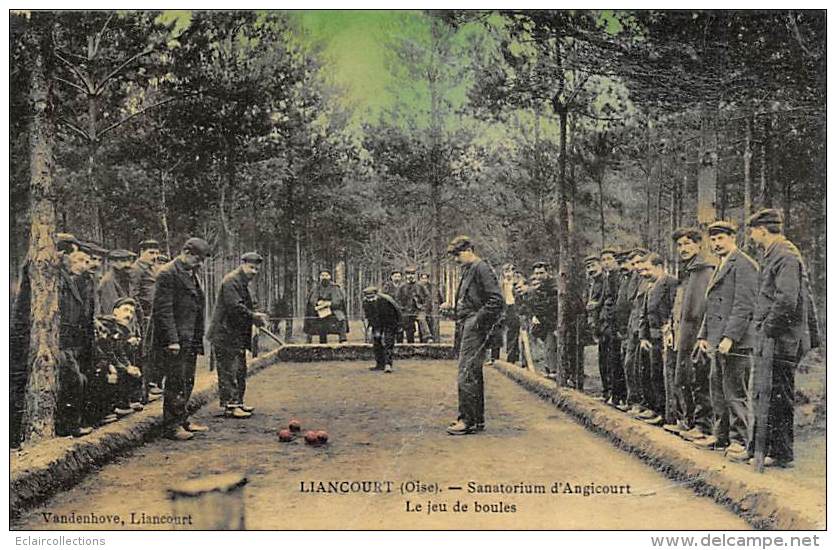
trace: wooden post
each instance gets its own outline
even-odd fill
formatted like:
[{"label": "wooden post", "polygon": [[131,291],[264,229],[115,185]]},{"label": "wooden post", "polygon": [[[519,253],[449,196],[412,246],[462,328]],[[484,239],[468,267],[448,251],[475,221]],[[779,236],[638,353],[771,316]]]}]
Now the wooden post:
[{"label": "wooden post", "polygon": [[197,530],[245,530],[245,504],[243,488],[248,480],[243,474],[228,473],[193,479],[169,488],[167,492],[168,499],[172,500],[173,512],[175,516],[190,516],[189,528]]}]

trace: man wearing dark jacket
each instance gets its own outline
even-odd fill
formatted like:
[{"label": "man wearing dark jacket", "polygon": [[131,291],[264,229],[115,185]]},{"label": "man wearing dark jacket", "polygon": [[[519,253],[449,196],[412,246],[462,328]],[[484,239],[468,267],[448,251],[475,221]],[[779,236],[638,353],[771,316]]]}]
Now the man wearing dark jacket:
[{"label": "man wearing dark jacket", "polygon": [[546,377],[553,380],[557,378],[558,361],[557,354],[557,339],[556,334],[558,310],[558,293],[557,282],[550,272],[550,263],[541,260],[533,263],[532,283],[527,294],[528,307],[530,312],[530,332],[532,346],[544,351],[537,354],[538,358],[543,356],[545,364],[542,368]]},{"label": "man wearing dark jacket", "polygon": [[205,296],[196,272],[210,252],[209,244],[201,238],[191,238],[186,241],[180,254],[171,262],[163,266],[158,273],[152,306],[151,345],[155,355],[163,366],[166,380],[164,391],[163,414],[167,437],[181,441],[193,438],[193,432],[209,431],[207,427],[188,420],[187,405],[193,390],[197,355],[203,355],[204,319],[204,302]]},{"label": "man wearing dark jacket", "polygon": [[307,299],[306,314],[304,329],[309,341],[313,335],[319,335],[319,343],[327,343],[327,336],[334,333],[338,334],[339,343],[346,342],[348,325],[345,309],[345,296],[340,286],[332,282],[332,276],[330,270],[321,270],[319,274],[319,283],[312,287]]},{"label": "man wearing dark jacket", "polygon": [[618,335],[618,330],[615,311],[619,289],[623,276],[616,258],[617,251],[613,248],[605,248],[601,251],[602,283],[601,305],[599,309],[597,323],[598,330],[599,362],[603,361],[603,369],[607,374],[609,382],[609,392],[606,397],[609,404],[616,406],[626,401],[626,387],[625,376],[621,359],[621,344]]},{"label": "man wearing dark jacket", "polygon": [[642,355],[639,348],[639,316],[643,302],[649,283],[648,279],[641,275],[640,269],[643,259],[648,253],[646,249],[636,248],[629,255],[628,264],[632,274],[627,282],[620,287],[616,308],[616,314],[619,330],[623,330],[622,345],[627,397],[628,412],[634,416],[644,412],[641,405],[644,401],[640,378]]},{"label": "man wearing dark jacket", "polygon": [[121,298],[134,297],[135,291],[132,282],[131,268],[136,255],[128,250],[118,249],[110,251],[108,255],[109,268],[102,277],[97,288],[99,313],[107,315],[113,311],[114,304]]},{"label": "man wearing dark jacket", "polygon": [[[747,221],[752,241],[764,251],[754,317],[757,347],[761,353],[767,344],[774,349],[772,361],[772,386],[769,400],[765,466],[791,467],[794,457],[793,440],[795,369],[808,350],[820,347],[819,326],[806,267],[798,248],[783,235],[783,216],[778,210],[766,209],[755,214]],[[759,356],[754,369],[763,369],[763,359]],[[755,450],[750,446],[750,455]]]},{"label": "man wearing dark jacket", "polygon": [[252,325],[263,326],[267,323],[267,315],[256,311],[249,289],[249,283],[257,276],[263,260],[262,256],[254,252],[250,252],[241,256],[241,265],[229,273],[224,278],[216,301],[212,319],[206,338],[212,343],[217,363],[217,369],[220,405],[226,417],[233,418],[247,418],[251,416],[253,408],[245,404],[244,398],[247,372],[246,351],[252,349]]},{"label": "man wearing dark jacket", "polygon": [[371,330],[371,336],[376,364],[370,370],[382,370],[386,373],[392,373],[395,335],[402,322],[402,318],[399,306],[393,298],[386,294],[379,292],[377,287],[372,286],[363,290],[363,305],[364,315]]},{"label": "man wearing dark jacket", "polygon": [[704,360],[692,361],[692,353],[706,308],[706,289],[714,271],[715,264],[704,257],[701,252],[702,232],[695,228],[680,228],[673,232],[672,238],[676,244],[681,262],[680,283],[674,305],[672,337],[673,351],[675,355],[674,382],[674,409],[675,423],[665,425],[666,430],[677,433],[695,430],[697,438],[710,434],[712,425],[709,386],[709,362]]},{"label": "man wearing dark jacket", "polygon": [[458,387],[459,405],[459,419],[448,427],[447,432],[452,435],[461,435],[472,434],[484,429],[484,385],[482,368],[489,339],[497,323],[501,321],[504,307],[504,303],[496,275],[490,266],[475,254],[473,244],[469,237],[457,236],[449,243],[447,252],[462,268],[460,283],[456,295],[455,315],[457,323],[461,325],[461,339],[459,355]]},{"label": "man wearing dark jacket", "polygon": [[416,326],[417,323],[420,342],[433,341],[430,333],[426,315],[431,307],[431,297],[427,288],[417,283],[417,268],[408,266],[405,271],[406,281],[397,288],[397,296],[393,296],[400,306],[402,314],[404,335],[407,343],[414,343]]},{"label": "man wearing dark jacket", "polygon": [[719,259],[719,265],[708,285],[706,293],[706,313],[698,337],[697,348],[699,353],[708,355],[711,361],[710,377],[709,381],[714,420],[712,435],[693,441],[697,446],[710,449],[727,449],[726,454],[733,458],[745,455],[749,420],[749,401],[747,395],[752,350],[755,342],[752,319],[757,295],[758,265],[754,260],[738,248],[735,241],[738,226],[731,222],[717,221],[708,226],[708,231],[712,250]]},{"label": "man wearing dark jacket", "polygon": [[[55,235],[56,245],[59,253],[58,280],[59,295],[58,312],[60,321],[59,332],[59,355],[56,375],[58,390],[56,398],[55,433],[60,436],[84,436],[92,431],[90,427],[82,425],[82,411],[87,377],[92,365],[94,301],[91,288],[77,285],[87,268],[89,257],[81,248],[81,243],[72,234],[60,233]],[[13,449],[19,446],[23,438],[23,424],[24,402],[30,371],[29,349],[31,334],[31,285],[28,261],[21,270],[20,288],[14,306],[10,329],[10,444]]]},{"label": "man wearing dark jacket", "polygon": [[671,331],[671,318],[678,280],[667,273],[662,259],[658,254],[652,253],[645,258],[643,268],[650,282],[640,314],[639,323],[640,346],[646,357],[642,373],[642,383],[645,405],[650,410],[639,418],[652,425],[663,425],[663,416],[672,416],[672,408],[669,404],[673,391],[672,384],[673,376],[665,376],[669,368],[670,337],[665,337]]}]

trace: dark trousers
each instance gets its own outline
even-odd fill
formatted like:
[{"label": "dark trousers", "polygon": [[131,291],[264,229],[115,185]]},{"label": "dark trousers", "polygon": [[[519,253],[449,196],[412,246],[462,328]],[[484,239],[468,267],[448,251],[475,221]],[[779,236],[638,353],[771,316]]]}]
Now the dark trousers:
[{"label": "dark trousers", "polygon": [[239,405],[244,404],[244,397],[246,386],[247,368],[245,350],[222,346],[214,346],[218,381],[220,406],[225,407],[229,405]]},{"label": "dark trousers", "polygon": [[521,325],[517,304],[508,304],[506,308],[505,331],[506,358],[509,363],[516,364],[520,357],[520,331]]},{"label": "dark trousers", "polygon": [[418,330],[419,341],[423,343],[432,337],[429,326],[426,319],[426,315],[422,312],[414,314],[404,314],[403,319],[403,335],[407,343],[414,343],[415,339],[416,325]]},{"label": "dark trousers", "polygon": [[127,374],[127,373],[121,370],[118,374],[118,378],[116,386],[116,406],[122,408],[129,408],[131,403],[139,402],[143,384],[142,378],[136,378]]},{"label": "dark trousers", "polygon": [[182,348],[178,354],[173,355],[164,350],[159,354],[162,358],[166,380],[163,401],[163,416],[165,425],[170,428],[187,425],[188,421],[187,407],[194,385],[196,366],[196,354],[194,350]]},{"label": "dark trousers", "polygon": [[393,357],[396,328],[380,328],[372,327],[371,332],[371,337],[376,364],[379,369],[393,364]]},{"label": "dark trousers", "polygon": [[462,325],[458,369],[458,382],[459,416],[460,420],[469,426],[484,423],[484,393],[483,366],[486,347],[489,336],[475,328],[476,316],[474,315],[458,322]]},{"label": "dark trousers", "polygon": [[623,360],[627,393],[627,402],[631,405],[639,405],[643,403],[643,390],[641,382],[640,373],[641,354],[639,347],[639,340],[637,334],[629,337],[623,342],[624,354],[624,360]]},{"label": "dark trousers", "polygon": [[792,461],[794,457],[794,406],[795,384],[795,371],[799,359],[795,357],[776,355],[773,360],[772,375],[772,387],[768,415],[768,426],[766,455],[780,461]]},{"label": "dark trousers", "polygon": [[677,352],[674,380],[675,399],[674,404],[674,415],[676,420],[689,428],[698,427],[706,434],[711,433],[713,424],[711,400],[709,386],[710,361],[700,360],[695,363],[690,358],[690,345],[687,348]]},{"label": "dark trousers", "polygon": [[643,398],[641,404],[647,408],[652,410],[658,414],[664,414],[666,397],[662,343],[661,339],[651,339],[651,350],[640,350],[640,374]]},{"label": "dark trousers", "polygon": [[107,372],[99,370],[88,377],[88,390],[85,395],[84,408],[82,416],[84,426],[97,426],[106,415],[112,413],[116,403],[116,385],[108,383],[106,378]]},{"label": "dark trousers", "polygon": [[504,326],[500,325],[495,325],[489,339],[490,356],[491,360],[498,360],[500,357],[500,353],[503,346]]},{"label": "dark trousers", "polygon": [[86,381],[82,375],[79,364],[76,358],[76,352],[68,350],[62,351],[58,366],[58,390],[55,415],[55,433],[59,436],[72,435],[81,425],[83,405],[84,405]]},{"label": "dark trousers", "polygon": [[717,439],[720,446],[727,446],[733,439],[746,446],[748,437],[749,411],[748,384],[751,362],[751,357],[745,352],[737,351],[732,355],[723,355],[715,352],[711,360],[711,368],[709,376],[710,393],[714,415],[714,420],[712,432]]},{"label": "dark trousers", "polygon": [[604,331],[599,337],[598,342],[598,355],[599,371],[601,376],[604,398],[612,397],[615,401],[622,401],[626,399],[626,389],[623,368],[621,358],[621,343],[617,336]]}]

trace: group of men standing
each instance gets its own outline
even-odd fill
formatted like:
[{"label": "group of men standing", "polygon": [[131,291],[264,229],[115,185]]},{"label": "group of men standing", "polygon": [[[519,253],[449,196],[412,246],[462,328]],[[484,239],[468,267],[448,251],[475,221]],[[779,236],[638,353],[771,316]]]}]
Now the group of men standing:
[{"label": "group of men standing", "polygon": [[[422,343],[431,343],[437,339],[432,330],[430,319],[430,315],[432,311],[432,287],[429,274],[425,273],[418,274],[417,267],[411,266],[404,269],[403,274],[399,269],[393,270],[390,274],[389,280],[384,283],[381,290],[385,294],[393,298],[401,310],[401,325],[395,335],[395,343],[414,343],[417,329],[418,341]],[[439,298],[438,303],[442,303]]]},{"label": "group of men standing", "polygon": [[[733,222],[717,221],[706,227],[711,255],[705,252],[703,232],[695,228],[681,228],[671,234],[681,261],[678,279],[668,272],[661,256],[638,247],[625,252],[609,248],[585,259],[589,284],[587,314],[598,345],[598,358],[605,402],[652,425],[660,425],[701,448],[721,451],[732,461],[753,461],[759,446],[765,454],[764,466],[789,467],[793,460],[793,409],[795,368],[809,349],[819,346],[818,323],[805,264],[797,247],[784,236],[782,213],[773,209],[764,209],[747,219],[750,240],[761,250],[760,263],[736,246],[738,228]],[[759,433],[765,441],[755,445]]]},{"label": "group of men standing", "polygon": [[[55,235],[59,257],[58,282],[59,355],[57,359],[57,404],[55,414],[55,435],[82,437],[96,428],[143,409],[146,404],[162,396],[166,436],[176,440],[192,439],[194,432],[208,431],[208,427],[189,420],[187,407],[194,383],[197,356],[204,354],[205,295],[197,271],[211,251],[205,240],[190,237],[174,260],[160,254],[159,242],[150,239],[139,244],[139,254],[121,249],[108,251],[97,244],[65,233]],[[253,410],[243,402],[246,373],[245,350],[250,348],[252,326],[265,324],[268,316],[256,311],[247,284],[256,276],[263,258],[254,252],[241,257],[241,265],[224,278],[207,336],[213,344],[217,360],[221,404],[227,417],[247,418]],[[30,375],[31,300],[30,265],[25,262],[12,316],[10,378],[10,446],[15,449],[22,443],[26,390]]]}]

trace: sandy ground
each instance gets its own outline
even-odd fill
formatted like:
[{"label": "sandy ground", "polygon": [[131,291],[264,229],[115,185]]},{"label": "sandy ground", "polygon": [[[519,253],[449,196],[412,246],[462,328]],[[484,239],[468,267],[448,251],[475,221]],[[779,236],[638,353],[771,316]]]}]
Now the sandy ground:
[{"label": "sandy ground", "polygon": [[[243,496],[247,529],[745,529],[747,524],[727,510],[675,484],[631,456],[612,447],[604,438],[594,435],[492,369],[486,369],[488,431],[476,436],[450,437],[443,427],[456,416],[455,362],[404,361],[392,375],[367,371],[368,364],[352,363],[278,364],[250,379],[247,400],[258,409],[249,420],[228,420],[218,417],[215,405],[206,407],[195,416],[213,430],[183,444],[160,439],[105,467],[81,484],[24,515],[12,525],[14,529],[149,528],[130,524],[130,517],[165,515],[173,510],[164,490],[176,482],[208,474],[238,471],[249,477]],[[301,492],[303,482],[389,480],[393,491],[365,494],[334,494]],[[301,442],[279,443],[275,432],[294,416],[302,420],[303,427],[328,429],[332,441],[316,449]],[[483,484],[542,484],[548,494],[469,494],[468,482]],[[94,525],[51,523],[47,516],[73,514],[120,515],[120,522]],[[623,494],[586,496],[561,492],[565,485],[621,486]],[[408,482],[437,486],[440,492],[401,494]],[[428,501],[447,508],[427,513]],[[468,505],[468,511],[453,511],[456,501]],[[549,491],[555,482],[562,484],[557,495]],[[475,512],[476,503],[494,510]]]}]

